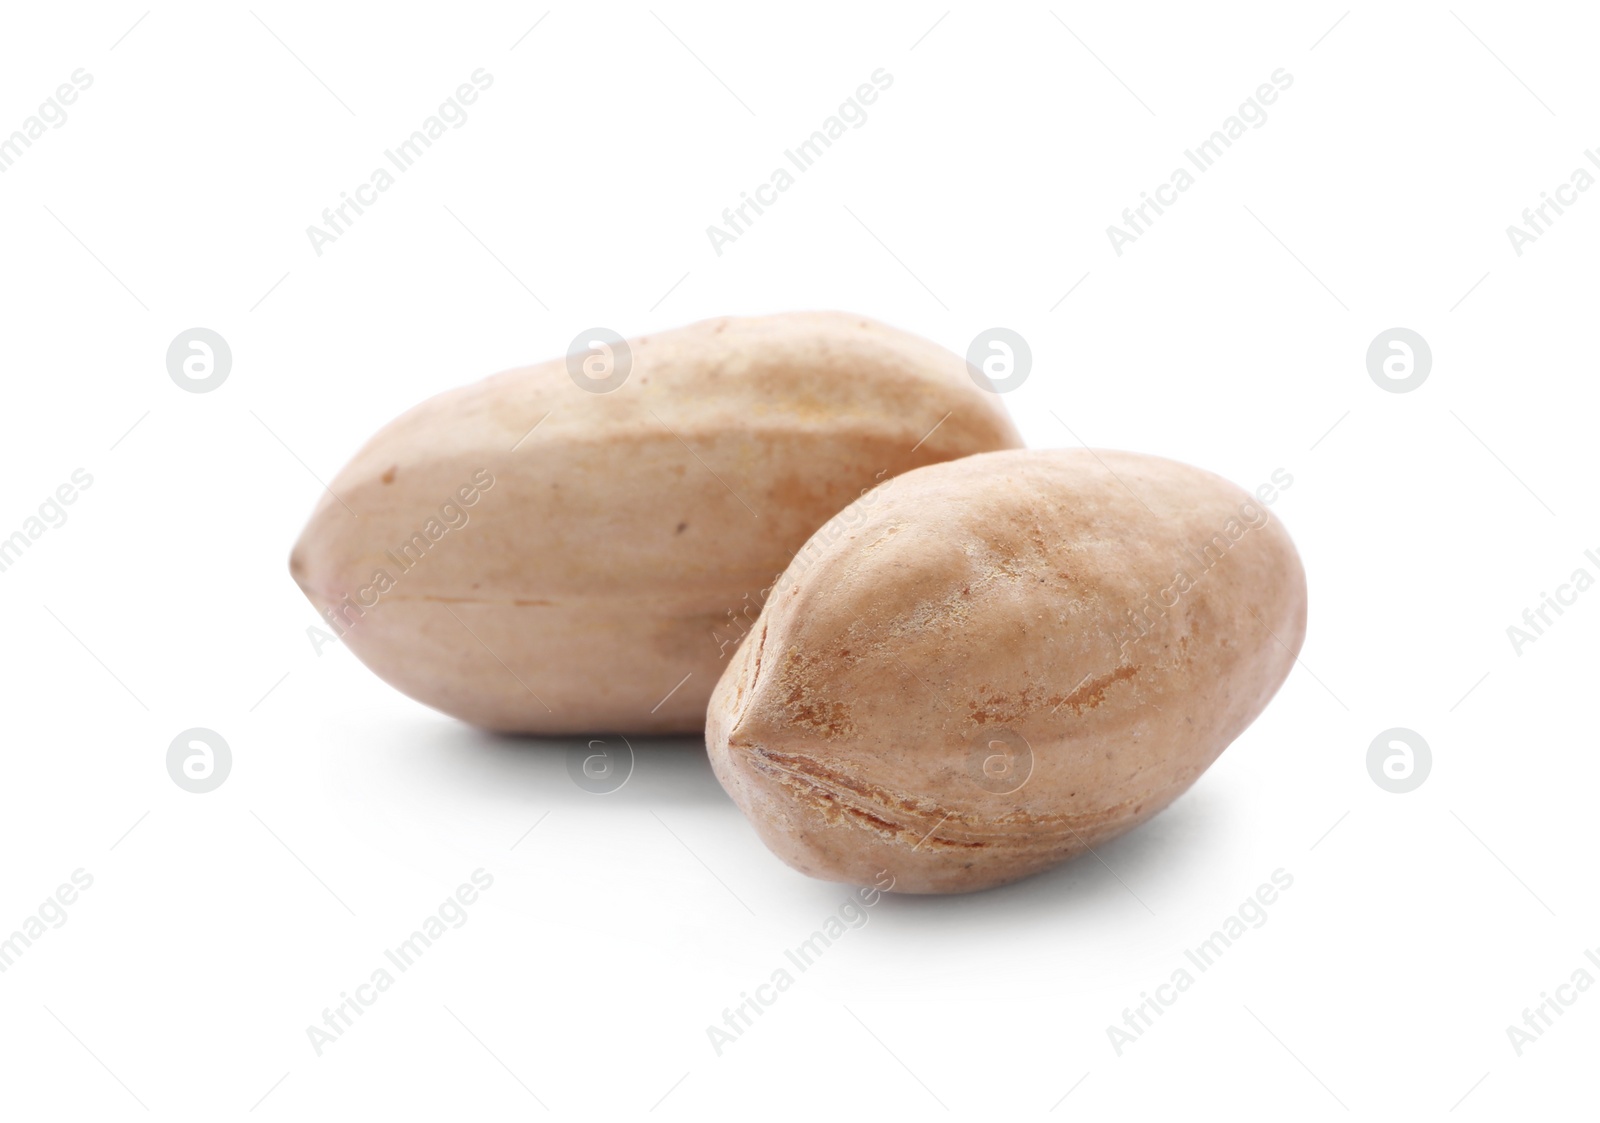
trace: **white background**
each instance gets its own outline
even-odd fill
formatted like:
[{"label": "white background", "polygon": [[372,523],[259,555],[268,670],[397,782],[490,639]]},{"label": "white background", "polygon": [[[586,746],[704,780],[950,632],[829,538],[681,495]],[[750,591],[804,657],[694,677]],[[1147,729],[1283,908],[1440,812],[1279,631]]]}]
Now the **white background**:
[{"label": "white background", "polygon": [[[263,0],[264,6],[9,5],[0,28],[0,132],[16,128],[80,66],[94,84],[0,179],[4,396],[0,531],[9,535],[78,467],[95,482],[1,579],[7,774],[0,802],[0,936],[80,869],[95,883],[0,979],[0,1113],[9,1118],[393,1118],[567,1115],[1036,1114],[1147,1118],[1198,1107],[1238,1118],[1502,1118],[1592,1109],[1600,993],[1588,992],[1518,1057],[1505,1032],[1599,947],[1592,684],[1600,593],[1589,593],[1519,656],[1505,631],[1600,547],[1592,495],[1594,253],[1600,191],[1590,191],[1519,257],[1505,231],[1600,146],[1591,22],[1578,6],[1121,6],[766,5],[341,7]],[[960,351],[996,323],[1024,333],[1036,366],[1006,402],[1030,445],[1129,448],[1194,462],[1252,489],[1281,467],[1295,478],[1274,508],[1303,552],[1312,606],[1302,661],[1268,710],[1169,812],[1099,853],[1016,886],[962,898],[884,900],[718,1057],[705,1033],[847,898],[771,857],[718,786],[693,738],[645,744],[623,790],[596,797],[568,780],[563,743],[492,738],[408,701],[335,645],[316,652],[286,554],[327,480],[379,425],[428,394],[555,354],[594,323],[632,336],[717,315],[811,308],[859,310]],[[895,77],[870,114],[719,258],[704,232],[879,67]],[[319,258],[304,232],[480,66],[495,82],[454,129]],[[320,1058],[305,1032],[480,866],[493,889]],[[1295,80],[1255,128],[1120,257],[1105,233],[1279,67]],[[1279,867],[1294,886],[1135,1043],[1116,1053],[1106,1032]],[[1414,793],[1390,795],[1367,775],[1368,743],[1391,726],[1414,728],[1433,748],[1433,771]],[[167,777],[167,743],[192,725],[216,729],[235,755],[223,787],[194,796]],[[191,395],[167,377],[168,342],[196,324],[222,333],[235,360],[220,390]],[[1365,370],[1368,343],[1397,324],[1427,337],[1434,369],[1416,392],[1385,393]]]}]

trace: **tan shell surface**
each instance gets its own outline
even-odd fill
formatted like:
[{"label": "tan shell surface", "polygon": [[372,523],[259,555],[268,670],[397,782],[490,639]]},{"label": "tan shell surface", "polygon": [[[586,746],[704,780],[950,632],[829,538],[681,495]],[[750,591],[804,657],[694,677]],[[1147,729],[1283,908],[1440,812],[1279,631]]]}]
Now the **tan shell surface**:
[{"label": "tan shell surface", "polygon": [[564,358],[503,373],[433,398],[397,418],[369,441],[331,483],[291,555],[291,573],[314,605],[341,628],[341,639],[378,675],[413,698],[482,727],[530,733],[701,731],[709,692],[759,610],[762,594],[810,535],[867,488],[910,469],[980,451],[1021,444],[998,399],[974,386],[963,359],[919,337],[843,312],[718,319],[630,341],[632,366],[626,382],[608,394],[575,385]]},{"label": "tan shell surface", "polygon": [[706,739],[716,774],[772,850],[794,868],[823,879],[872,886],[892,875],[896,892],[959,892],[1002,884],[1048,868],[1147,820],[1185,790],[1263,709],[1290,671],[1306,631],[1306,578],[1291,540],[1260,502],[1221,478],[1182,464],[1129,452],[999,451],[917,470],[864,496],[803,550],[712,696]]}]

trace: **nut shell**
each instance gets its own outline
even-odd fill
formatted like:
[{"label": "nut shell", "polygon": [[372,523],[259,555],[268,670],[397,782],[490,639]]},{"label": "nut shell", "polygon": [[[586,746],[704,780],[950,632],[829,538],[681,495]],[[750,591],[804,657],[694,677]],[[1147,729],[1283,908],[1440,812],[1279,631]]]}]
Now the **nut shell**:
[{"label": "nut shell", "polygon": [[998,451],[917,470],[884,484],[853,505],[801,553],[711,698],[706,736],[714,772],[772,850],[793,868],[822,879],[872,886],[891,874],[898,892],[956,893],[1003,884],[1051,867],[1147,820],[1183,792],[1258,715],[1285,679],[1303,642],[1306,618],[1305,574],[1289,536],[1261,503],[1217,475],[1133,452]]},{"label": "nut shell", "polygon": [[564,359],[499,374],[424,402],[379,431],[329,485],[291,555],[291,574],[353,652],[381,677],[413,698],[478,726],[525,733],[700,733],[710,691],[759,611],[762,595],[809,536],[863,491],[906,470],[971,453],[1020,445],[1000,400],[975,386],[962,359],[926,340],[844,312],[714,320],[630,341],[631,368],[619,387],[602,394],[582,387]]}]

